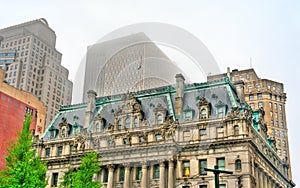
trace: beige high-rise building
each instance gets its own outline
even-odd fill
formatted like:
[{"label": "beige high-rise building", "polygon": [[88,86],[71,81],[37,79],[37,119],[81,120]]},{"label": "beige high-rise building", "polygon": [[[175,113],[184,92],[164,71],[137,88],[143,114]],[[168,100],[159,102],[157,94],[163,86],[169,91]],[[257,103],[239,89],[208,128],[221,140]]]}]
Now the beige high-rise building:
[{"label": "beige high-rise building", "polygon": [[45,19],[41,18],[36,20],[31,21],[5,28],[0,30],[1,41],[0,52],[10,51],[15,52],[15,58],[13,62],[9,62],[5,67],[5,80],[11,85],[19,89],[27,91],[38,97],[47,107],[46,127],[54,117],[56,113],[59,109],[60,105],[68,105],[71,103],[72,91],[72,82],[68,78],[69,71],[61,65],[62,54],[56,50],[55,46],[56,42],[56,34],[49,26]]},{"label": "beige high-rise building", "polygon": [[[208,76],[207,81],[217,80],[223,77],[229,77],[232,83],[236,83],[240,81],[244,81],[244,93],[246,102],[250,105],[252,109],[256,110],[262,107],[265,113],[265,121],[267,122],[268,132],[269,137],[275,139],[276,143],[277,153],[281,159],[287,159],[290,165],[290,159],[288,139],[288,131],[286,119],[285,103],[286,101],[286,94],[284,91],[284,85],[281,83],[267,79],[263,79],[258,77],[254,69],[240,70],[240,71],[235,69],[231,71],[228,69],[227,73],[222,74],[218,75]],[[291,169],[289,174],[291,175]]]}]

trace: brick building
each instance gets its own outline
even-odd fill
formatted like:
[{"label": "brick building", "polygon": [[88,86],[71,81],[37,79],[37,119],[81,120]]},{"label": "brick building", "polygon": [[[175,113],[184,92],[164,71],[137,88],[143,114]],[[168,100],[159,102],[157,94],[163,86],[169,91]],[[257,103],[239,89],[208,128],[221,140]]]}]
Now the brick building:
[{"label": "brick building", "polygon": [[5,161],[4,157],[7,153],[6,148],[14,141],[17,136],[18,131],[22,130],[24,117],[26,113],[32,113],[32,122],[30,128],[34,131],[35,136],[40,137],[44,131],[46,112],[46,108],[41,101],[38,100],[38,98],[28,92],[19,90],[11,86],[4,81],[4,70],[0,70],[0,170],[5,166]]}]

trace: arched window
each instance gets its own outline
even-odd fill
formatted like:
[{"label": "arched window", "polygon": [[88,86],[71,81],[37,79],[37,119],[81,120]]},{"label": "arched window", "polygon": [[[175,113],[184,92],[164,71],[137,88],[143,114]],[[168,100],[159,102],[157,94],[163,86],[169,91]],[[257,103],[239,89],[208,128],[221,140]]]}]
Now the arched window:
[{"label": "arched window", "polygon": [[134,127],[138,127],[139,121],[139,120],[136,116],[134,119]]},{"label": "arched window", "polygon": [[100,132],[100,123],[96,123],[95,132]]},{"label": "arched window", "polygon": [[239,135],[239,127],[240,126],[236,125],[234,127],[234,135]]},{"label": "arched window", "polygon": [[105,132],[108,128],[107,124],[106,123],[102,123],[103,131]]},{"label": "arched window", "polygon": [[206,109],[202,109],[201,112],[201,119],[206,119],[207,117],[207,113]]},{"label": "arched window", "polygon": [[122,125],[120,119],[118,122],[118,130],[121,130],[122,129]]},{"label": "arched window", "polygon": [[242,164],[240,159],[237,159],[235,162],[235,169],[238,170],[242,170]]},{"label": "arched window", "polygon": [[130,128],[130,118],[128,116],[125,120],[125,128],[128,129]]},{"label": "arched window", "polygon": [[163,118],[161,114],[160,114],[158,115],[157,116],[157,124],[162,124],[163,122]]}]

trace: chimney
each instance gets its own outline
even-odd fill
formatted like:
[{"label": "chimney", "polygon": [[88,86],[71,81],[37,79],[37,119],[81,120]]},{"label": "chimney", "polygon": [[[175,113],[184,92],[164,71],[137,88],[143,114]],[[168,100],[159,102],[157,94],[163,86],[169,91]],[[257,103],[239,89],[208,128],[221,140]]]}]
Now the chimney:
[{"label": "chimney", "polygon": [[227,67],[227,76],[230,80],[230,67]]},{"label": "chimney", "polygon": [[244,87],[245,84],[244,83],[242,80],[238,80],[240,81],[236,81],[234,84],[237,92],[237,95],[240,100],[241,104],[245,104],[245,100]]},{"label": "chimney", "polygon": [[184,90],[184,83],[185,79],[182,74],[178,74],[175,76],[176,80],[176,88],[175,105],[175,110],[176,118],[177,118],[181,115],[182,111],[183,102]]},{"label": "chimney", "polygon": [[84,128],[88,128],[89,124],[90,124],[91,118],[95,109],[96,96],[97,96],[96,92],[92,90],[89,90],[87,93],[88,97],[87,108],[85,114],[85,123]]}]

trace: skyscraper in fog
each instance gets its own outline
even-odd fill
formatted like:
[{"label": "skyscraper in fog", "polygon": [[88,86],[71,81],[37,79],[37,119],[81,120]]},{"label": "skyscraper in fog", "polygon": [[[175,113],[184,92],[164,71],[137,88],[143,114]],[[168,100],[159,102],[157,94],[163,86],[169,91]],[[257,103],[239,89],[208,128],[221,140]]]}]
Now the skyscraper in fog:
[{"label": "skyscraper in fog", "polygon": [[88,47],[85,61],[81,66],[76,76],[77,82],[82,82],[82,89],[78,85],[74,88],[78,90],[74,93],[77,95],[81,92],[81,96],[74,96],[79,100],[87,101],[87,91],[91,89],[96,91],[101,96],[106,95],[113,95],[128,92],[133,92],[146,89],[168,85],[174,82],[174,78],[173,75],[182,72],[144,33],[138,33],[127,36],[95,44]]},{"label": "skyscraper in fog", "polygon": [[69,71],[61,65],[61,60],[62,54],[56,50],[55,46],[56,42],[56,34],[49,26],[46,20],[42,18],[5,28],[0,30],[1,41],[0,52],[2,55],[1,69],[5,69],[5,80],[11,85],[17,88],[28,91],[38,97],[47,107],[47,111],[46,126],[52,120],[60,105],[67,105],[71,103],[72,89],[72,82],[68,78]]}]

